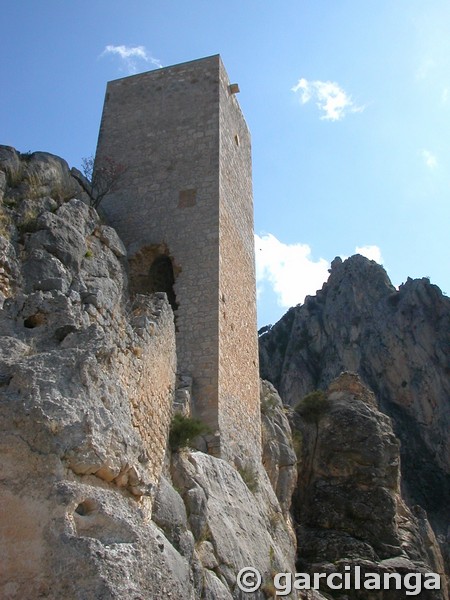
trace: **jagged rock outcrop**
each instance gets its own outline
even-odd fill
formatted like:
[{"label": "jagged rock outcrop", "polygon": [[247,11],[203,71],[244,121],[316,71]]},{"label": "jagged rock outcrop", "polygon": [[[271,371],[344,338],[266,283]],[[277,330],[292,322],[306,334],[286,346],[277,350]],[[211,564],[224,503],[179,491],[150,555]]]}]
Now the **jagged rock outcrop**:
[{"label": "jagged rock outcrop", "polygon": [[[344,573],[345,566],[359,565],[365,572],[406,574],[431,572],[440,574],[443,583],[442,590],[423,590],[419,598],[447,599],[443,560],[435,537],[422,511],[411,512],[401,496],[399,443],[392,430],[390,419],[379,411],[374,395],[364,386],[356,374],[344,373],[332,382],[325,393],[306,396],[297,407],[295,418],[296,427],[302,433],[302,451],[299,465],[299,481],[294,500],[294,517],[297,524],[298,546],[298,568],[304,572]],[[396,588],[389,591],[372,592],[371,598],[401,598]],[[347,590],[336,597],[367,598],[368,591]]]},{"label": "jagged rock outcrop", "polygon": [[401,442],[402,487],[410,505],[418,504],[426,510],[441,540],[445,542],[450,516],[450,387],[448,352],[450,345],[450,301],[427,279],[409,280],[396,291],[382,266],[357,254],[343,262],[339,258],[333,261],[329,280],[315,296],[307,297],[304,304],[291,309],[274,327],[260,337],[261,376],[273,382],[285,404],[294,405],[310,391],[326,388],[342,371],[355,371],[375,394],[379,407],[393,419],[394,432]]},{"label": "jagged rock outcrop", "polygon": [[[5,599],[100,600],[136,598],[186,600],[226,600],[271,598],[270,580],[275,570],[294,570],[295,541],[288,513],[294,460],[289,429],[278,400],[266,419],[270,451],[265,452],[280,502],[262,465],[238,468],[200,452],[182,450],[171,455],[167,443],[175,389],[176,354],[173,314],[165,294],[128,296],[126,252],[119,238],[84,201],[85,195],[63,160],[41,152],[24,156],[7,147],[0,147],[1,226],[0,235],[0,406],[0,529],[2,553],[0,596]],[[264,579],[261,591],[244,595],[236,586],[236,574],[244,565],[259,568]]]}]

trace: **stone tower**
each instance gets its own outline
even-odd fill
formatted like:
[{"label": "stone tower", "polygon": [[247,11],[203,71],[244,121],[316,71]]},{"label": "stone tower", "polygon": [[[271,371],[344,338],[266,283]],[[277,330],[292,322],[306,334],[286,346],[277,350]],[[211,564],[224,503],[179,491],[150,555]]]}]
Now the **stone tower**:
[{"label": "stone tower", "polygon": [[127,167],[118,189],[105,198],[102,207],[127,247],[130,264],[130,284],[132,293],[166,291],[174,309],[177,341],[178,372],[192,377],[192,412],[209,425],[213,431],[209,451],[231,461],[238,455],[252,461],[260,456],[260,421],[253,227],[253,213],[250,135],[235,95],[237,85],[231,86],[220,56],[206,58],[108,82],[96,156],[97,165],[107,157]]}]

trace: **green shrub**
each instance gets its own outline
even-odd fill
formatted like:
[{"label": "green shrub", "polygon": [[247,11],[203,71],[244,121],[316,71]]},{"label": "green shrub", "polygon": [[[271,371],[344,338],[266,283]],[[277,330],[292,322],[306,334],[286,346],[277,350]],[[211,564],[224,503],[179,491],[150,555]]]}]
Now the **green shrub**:
[{"label": "green shrub", "polygon": [[29,208],[25,210],[25,211],[18,225],[18,228],[21,233],[28,233],[36,231],[38,212],[37,208]]},{"label": "green shrub", "polygon": [[317,424],[328,410],[330,405],[328,398],[324,392],[320,390],[316,390],[306,395],[295,407],[295,412],[303,418],[307,423],[315,423]]},{"label": "green shrub", "polygon": [[189,447],[194,439],[198,436],[210,433],[210,428],[204,423],[198,419],[186,417],[178,413],[174,415],[171,423],[169,435],[169,445],[172,451],[175,451],[183,447]]},{"label": "green shrub", "polygon": [[27,162],[31,160],[33,153],[32,151],[26,151],[28,152],[20,153],[19,152],[20,158],[20,159],[25,161]]},{"label": "green shrub", "polygon": [[241,477],[248,488],[252,493],[257,492],[259,484],[258,479],[258,474],[256,468],[250,465],[243,465],[237,469]]}]

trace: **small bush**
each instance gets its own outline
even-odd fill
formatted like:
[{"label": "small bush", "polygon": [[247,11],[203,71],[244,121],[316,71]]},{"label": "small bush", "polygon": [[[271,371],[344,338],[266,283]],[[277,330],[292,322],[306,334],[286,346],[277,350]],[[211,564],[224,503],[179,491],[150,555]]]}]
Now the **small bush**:
[{"label": "small bush", "polygon": [[325,393],[319,389],[306,395],[295,407],[295,412],[303,418],[307,423],[318,423],[324,415],[329,410],[330,403]]},{"label": "small bush", "polygon": [[244,465],[237,469],[241,477],[248,488],[250,492],[255,493],[258,489],[259,484],[258,479],[258,475],[257,471],[253,466],[249,465]]},{"label": "small bush", "polygon": [[83,174],[91,184],[90,203],[97,210],[105,196],[117,190],[127,170],[125,166],[117,162],[112,158],[107,156],[99,161],[92,156],[82,158],[82,166]]},{"label": "small bush", "polygon": [[198,419],[186,417],[178,413],[173,416],[171,424],[169,436],[169,445],[172,451],[175,451],[183,447],[189,447],[192,441],[198,436],[210,433],[210,428],[204,423]]},{"label": "small bush", "polygon": [[17,199],[15,198],[7,197],[5,196],[3,200],[3,205],[7,207],[8,208],[13,208],[15,207],[17,203]]},{"label": "small bush", "polygon": [[37,223],[36,223],[38,215],[38,210],[34,208],[28,208],[24,213],[18,226],[21,233],[28,233],[36,231],[36,227]]},{"label": "small bush", "polygon": [[32,151],[26,151],[28,152],[20,153],[19,153],[21,160],[27,161],[27,162],[31,160],[33,153]]}]

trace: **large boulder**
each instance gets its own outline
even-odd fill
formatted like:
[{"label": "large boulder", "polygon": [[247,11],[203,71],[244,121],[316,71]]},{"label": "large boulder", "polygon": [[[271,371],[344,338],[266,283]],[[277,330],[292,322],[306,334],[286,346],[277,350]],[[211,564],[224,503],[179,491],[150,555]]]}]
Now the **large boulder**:
[{"label": "large boulder", "polygon": [[[346,372],[332,382],[325,393],[313,393],[303,399],[296,408],[295,425],[302,437],[302,451],[299,470],[299,482],[294,499],[294,514],[298,538],[298,567],[309,572],[344,572],[346,566],[361,566],[367,571],[382,573],[390,571],[403,574],[433,572],[442,577],[442,591],[423,592],[423,598],[447,599],[445,571],[439,545],[423,512],[415,515],[406,506],[400,490],[400,461],[399,444],[393,432],[390,419],[378,410],[374,395],[363,384],[357,375]],[[355,599],[366,597],[357,590],[345,592],[348,598]],[[374,599],[399,597],[381,592],[370,597]]]}]

